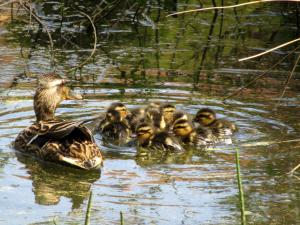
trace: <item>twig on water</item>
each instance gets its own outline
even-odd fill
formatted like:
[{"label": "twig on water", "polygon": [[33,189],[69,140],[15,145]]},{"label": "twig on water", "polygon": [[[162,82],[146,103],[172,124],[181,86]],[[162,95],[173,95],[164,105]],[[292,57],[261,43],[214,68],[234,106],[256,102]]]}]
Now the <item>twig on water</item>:
[{"label": "twig on water", "polygon": [[293,139],[291,140],[276,141],[272,141],[268,142],[268,141],[257,142],[242,144],[239,146],[243,147],[247,147],[262,146],[268,146],[274,144],[288,143],[295,142],[300,142],[300,139]]},{"label": "twig on water", "polygon": [[238,4],[226,6],[209,7],[205,8],[195,9],[178,12],[176,13],[168,14],[166,17],[177,15],[194,12],[206,11],[210,10],[227,9],[240,7],[248,5],[260,3],[273,2],[300,2],[300,0],[257,0],[259,1],[254,1]]},{"label": "twig on water", "polygon": [[124,225],[124,220],[122,211],[120,211],[120,225]]},{"label": "twig on water", "polygon": [[237,61],[241,61],[239,62],[243,61],[259,57],[260,56],[264,55],[268,53],[283,47],[289,45],[298,41],[300,41],[300,38],[298,38],[291,41],[287,42],[286,42],[282,44],[270,49],[255,55],[240,59]]},{"label": "twig on water", "polygon": [[292,70],[289,75],[284,85],[283,91],[282,92],[280,96],[280,99],[282,99],[285,93],[289,83],[292,77],[299,62],[300,58],[300,54],[299,54],[297,59],[294,65]]},{"label": "twig on water", "polygon": [[241,224],[244,225],[246,224],[245,207],[244,197],[243,190],[242,182],[241,178],[240,169],[239,152],[239,148],[236,147],[235,149],[236,151],[236,167],[237,177],[239,193],[240,208],[241,212]]},{"label": "twig on water", "polygon": [[90,223],[91,205],[92,207],[92,192],[91,190],[89,197],[87,209],[86,214],[85,221],[85,225],[89,225]]},{"label": "twig on water", "polygon": [[286,55],[286,56],[283,57],[278,61],[270,68],[268,70],[257,76],[251,81],[237,90],[235,91],[231,94],[227,96],[223,99],[223,102],[228,99],[234,96],[239,93],[243,90],[251,85],[256,81],[258,80],[269,72],[279,64],[283,61],[289,56],[294,53],[294,52],[300,48],[300,46],[297,47]]},{"label": "twig on water", "polygon": [[90,16],[83,12],[78,12],[81,14],[88,18],[88,19],[90,22],[93,28],[94,40],[94,44],[93,49],[89,57],[77,66],[73,68],[68,70],[67,73],[70,73],[77,70],[78,69],[80,69],[89,62],[95,53],[96,52],[97,42],[97,35],[96,28],[93,21]]},{"label": "twig on water", "polygon": [[300,162],[298,165],[291,170],[288,174],[293,174],[299,167],[300,169]]}]

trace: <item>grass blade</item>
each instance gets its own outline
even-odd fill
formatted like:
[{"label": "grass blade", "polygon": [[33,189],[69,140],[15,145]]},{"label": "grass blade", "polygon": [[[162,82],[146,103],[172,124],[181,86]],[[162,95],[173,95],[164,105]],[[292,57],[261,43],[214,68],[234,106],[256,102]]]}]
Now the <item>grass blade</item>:
[{"label": "grass blade", "polygon": [[92,204],[92,192],[91,190],[89,197],[87,209],[86,214],[85,221],[85,225],[89,225],[90,223],[91,206]]},{"label": "grass blade", "polygon": [[244,197],[243,190],[242,181],[240,171],[239,151],[239,148],[235,148],[236,150],[236,168],[237,178],[239,193],[240,208],[241,212],[241,223],[242,225],[246,225],[245,207]]}]

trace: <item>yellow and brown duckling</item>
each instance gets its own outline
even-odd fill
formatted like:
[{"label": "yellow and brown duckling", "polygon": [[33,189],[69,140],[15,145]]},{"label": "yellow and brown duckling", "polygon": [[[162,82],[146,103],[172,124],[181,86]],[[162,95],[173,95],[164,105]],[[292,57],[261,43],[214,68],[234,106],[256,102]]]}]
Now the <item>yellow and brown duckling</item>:
[{"label": "yellow and brown duckling", "polygon": [[176,110],[175,106],[171,104],[167,103],[162,105],[161,104],[160,109],[161,113],[164,118],[166,125],[166,129],[169,129],[171,126],[173,121],[173,117]]},{"label": "yellow and brown duckling", "polygon": [[145,120],[147,109],[145,108],[135,108],[130,110],[126,118],[130,126],[132,132],[135,133],[137,127],[139,123],[145,122]]},{"label": "yellow and brown duckling", "polygon": [[144,120],[146,122],[150,123],[155,129],[156,132],[165,130],[167,125],[166,124],[165,119],[162,113],[157,109],[151,109],[146,112],[146,116]]},{"label": "yellow and brown duckling", "polygon": [[127,117],[127,119],[130,125],[133,132],[135,132],[137,127],[140,123],[146,122],[152,124],[156,130],[160,130],[161,131],[165,129],[166,129],[166,123],[163,115],[160,110],[161,104],[156,102],[153,102],[143,108],[140,108],[132,109]]},{"label": "yellow and brown duckling", "polygon": [[210,128],[215,135],[220,137],[233,135],[232,134],[237,131],[237,127],[232,123],[229,121],[221,119],[217,119],[216,114],[212,109],[206,108],[204,108],[199,110],[193,120],[194,122],[198,123],[202,126],[208,128]]},{"label": "yellow and brown duckling", "polygon": [[82,99],[81,95],[75,94],[65,85],[66,81],[56,74],[48,74],[41,77],[34,98],[34,109],[37,121],[30,126],[21,131],[13,143],[14,148],[24,153],[32,155],[43,160],[76,167],[88,170],[91,169],[99,169],[102,165],[102,156],[99,148],[95,143],[92,135],[89,129],[84,126],[85,121],[67,121],[59,120],[54,117],[55,112],[60,103],[64,100],[71,99]]},{"label": "yellow and brown duckling", "polygon": [[99,131],[104,137],[105,138],[120,142],[121,143],[125,143],[130,139],[131,133],[131,129],[129,124],[127,120],[128,112],[128,111],[125,105],[121,103],[112,103],[109,107],[106,113],[105,117],[100,123],[98,129]]},{"label": "yellow and brown duckling", "polygon": [[211,130],[202,127],[194,128],[188,119],[183,116],[181,118],[177,119],[174,123],[172,127],[172,130],[174,134],[179,140],[185,144],[197,146],[198,147],[210,145],[217,143],[217,138],[212,134]]},{"label": "yellow and brown duckling", "polygon": [[138,143],[138,147],[141,147],[150,150],[158,151],[175,152],[180,152],[184,151],[184,148],[180,145],[178,141],[175,137],[164,131],[156,132],[152,125],[148,123],[142,123],[137,126],[136,134],[137,134]]}]

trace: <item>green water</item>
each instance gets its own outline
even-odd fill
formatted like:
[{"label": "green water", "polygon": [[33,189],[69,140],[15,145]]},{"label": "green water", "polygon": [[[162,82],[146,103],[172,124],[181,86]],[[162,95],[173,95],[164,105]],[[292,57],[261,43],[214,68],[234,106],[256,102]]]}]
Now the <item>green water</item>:
[{"label": "green water", "polygon": [[[235,147],[239,148],[248,224],[300,224],[299,171],[293,177],[286,174],[300,162],[300,144],[296,142],[279,142],[299,138],[300,124],[298,68],[282,101],[278,101],[285,81],[294,64],[299,50],[281,63],[253,86],[223,103],[223,98],[269,68],[298,45],[292,45],[260,58],[243,62],[237,60],[299,37],[297,6],[295,3],[260,4],[235,10],[215,11],[168,18],[164,17],[175,9],[172,1],[152,2],[141,1],[121,3],[108,14],[95,22],[97,29],[97,49],[92,61],[79,70],[68,74],[66,72],[82,62],[91,54],[93,47],[93,30],[85,17],[78,13],[78,9],[90,13],[103,7],[96,1],[33,1],[32,5],[52,35],[54,46],[54,62],[52,66],[48,38],[35,22],[29,23],[28,13],[14,5],[14,13],[12,19],[10,5],[0,7],[0,131],[0,224],[55,224],[83,224],[89,193],[93,190],[93,202],[91,214],[91,224],[118,224],[121,210],[126,224],[240,224],[240,215],[235,160]],[[129,109],[142,106],[152,101],[175,103],[177,109],[193,114],[201,107],[211,107],[221,116],[234,122],[240,128],[231,145],[221,145],[213,151],[204,152],[191,149],[182,155],[173,155],[161,160],[137,158],[135,147],[119,147],[102,141],[100,135],[94,136],[106,159],[101,173],[89,173],[44,163],[18,154],[9,146],[19,132],[34,121],[32,98],[36,85],[36,76],[54,70],[58,73],[69,78],[75,91],[84,95],[84,101],[64,101],[57,111],[57,116],[66,119],[82,119],[91,118],[104,111],[111,102],[122,101]],[[199,1],[178,1],[178,10],[199,7]],[[204,6],[211,6],[213,2],[203,1]],[[216,5],[221,5],[221,1],[216,1]],[[224,4],[234,3],[227,0]]]}]

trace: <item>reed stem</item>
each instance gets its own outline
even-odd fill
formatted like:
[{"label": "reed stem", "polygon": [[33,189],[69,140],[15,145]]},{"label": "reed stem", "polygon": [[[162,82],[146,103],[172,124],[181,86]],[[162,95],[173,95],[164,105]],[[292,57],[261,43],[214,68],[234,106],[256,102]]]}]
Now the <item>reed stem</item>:
[{"label": "reed stem", "polygon": [[85,221],[85,225],[89,225],[90,223],[91,205],[92,207],[92,192],[91,190],[89,197],[87,209],[86,214]]},{"label": "reed stem", "polygon": [[120,225],[124,225],[124,220],[122,211],[120,211]]},{"label": "reed stem", "polygon": [[240,208],[241,214],[241,225],[246,225],[245,207],[244,197],[243,190],[242,181],[240,171],[239,151],[239,148],[235,148],[236,150],[236,167],[237,177],[239,193]]}]

